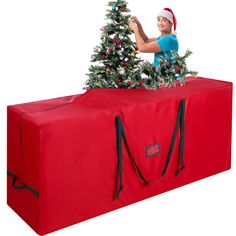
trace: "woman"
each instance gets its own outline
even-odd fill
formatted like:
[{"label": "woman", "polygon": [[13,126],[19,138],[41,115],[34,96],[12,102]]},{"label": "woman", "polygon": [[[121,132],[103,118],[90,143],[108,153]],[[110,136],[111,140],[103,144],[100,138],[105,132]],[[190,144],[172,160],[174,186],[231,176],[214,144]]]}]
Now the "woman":
[{"label": "woman", "polygon": [[166,55],[170,58],[172,57],[170,50],[178,51],[179,43],[178,45],[178,40],[176,36],[172,30],[172,25],[174,29],[175,32],[176,28],[177,22],[174,14],[170,8],[165,8],[161,11],[160,11],[157,17],[157,25],[159,30],[161,34],[158,38],[148,38],[143,29],[142,26],[137,18],[138,17],[133,16],[131,17],[132,21],[129,22],[129,28],[134,32],[137,46],[139,51],[142,52],[150,53],[154,53],[154,65],[157,66],[159,65],[159,57],[162,56]]}]

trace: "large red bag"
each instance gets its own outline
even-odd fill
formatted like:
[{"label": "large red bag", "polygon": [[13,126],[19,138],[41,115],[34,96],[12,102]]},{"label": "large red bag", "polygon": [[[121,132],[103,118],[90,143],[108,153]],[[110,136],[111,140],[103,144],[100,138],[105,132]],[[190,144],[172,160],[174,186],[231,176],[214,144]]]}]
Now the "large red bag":
[{"label": "large red bag", "polygon": [[233,83],[203,78],[193,78],[189,77],[185,86],[178,85],[174,88],[164,88],[153,91],[142,89],[127,90],[123,89],[93,89],[82,95],[76,95],[36,102],[8,106],[8,147],[7,162],[8,178],[7,197],[8,205],[17,213],[39,234],[46,234],[62,228],[85,220],[192,182],[229,169],[231,160],[232,88]]}]

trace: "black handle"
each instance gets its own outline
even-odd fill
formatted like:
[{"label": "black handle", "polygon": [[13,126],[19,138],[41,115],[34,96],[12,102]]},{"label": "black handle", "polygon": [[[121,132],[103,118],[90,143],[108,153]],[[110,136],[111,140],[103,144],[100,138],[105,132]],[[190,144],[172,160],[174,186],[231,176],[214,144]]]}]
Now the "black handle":
[{"label": "black handle", "polygon": [[39,192],[32,188],[24,184],[18,185],[16,185],[16,183],[18,179],[18,177],[14,174],[13,173],[8,171],[7,174],[9,176],[13,178],[12,183],[13,184],[11,184],[14,189],[18,190],[22,189],[26,189],[30,191],[36,196],[38,197],[39,196]]},{"label": "black handle", "polygon": [[119,186],[116,193],[116,198],[119,198],[121,192],[124,186],[123,187],[122,178],[122,137],[124,139],[128,154],[135,169],[137,174],[142,181],[146,184],[149,184],[149,182],[145,179],[138,166],[131,152],[130,148],[128,144],[128,140],[126,136],[122,122],[121,117],[118,115],[115,120],[117,135],[117,145],[118,163],[118,174],[117,179]]},{"label": "black handle", "polygon": [[174,146],[177,134],[178,128],[179,124],[180,126],[180,151],[179,156],[180,168],[176,171],[175,176],[178,176],[180,172],[181,171],[183,170],[185,166],[184,161],[184,119],[185,103],[185,99],[182,99],[180,102],[178,113],[174,130],[171,141],[167,156],[166,162],[162,173],[162,176],[166,175],[165,174],[170,161]]}]

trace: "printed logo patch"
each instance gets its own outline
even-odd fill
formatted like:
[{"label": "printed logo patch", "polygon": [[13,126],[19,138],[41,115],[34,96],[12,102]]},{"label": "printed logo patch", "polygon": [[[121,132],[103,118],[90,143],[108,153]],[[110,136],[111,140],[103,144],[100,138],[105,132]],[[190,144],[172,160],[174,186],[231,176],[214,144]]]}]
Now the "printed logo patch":
[{"label": "printed logo patch", "polygon": [[158,154],[160,154],[160,145],[158,142],[157,144],[153,144],[148,146],[146,146],[146,157],[149,158]]}]

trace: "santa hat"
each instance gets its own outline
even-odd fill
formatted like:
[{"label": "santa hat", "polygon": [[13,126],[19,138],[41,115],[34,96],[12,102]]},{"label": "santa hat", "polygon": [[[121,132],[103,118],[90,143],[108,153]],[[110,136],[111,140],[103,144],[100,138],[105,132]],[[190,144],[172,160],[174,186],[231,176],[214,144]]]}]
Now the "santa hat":
[{"label": "santa hat", "polygon": [[163,10],[159,12],[158,16],[160,16],[164,17],[170,21],[173,25],[174,27],[174,31],[176,31],[177,21],[175,16],[173,12],[170,8],[164,8]]}]

